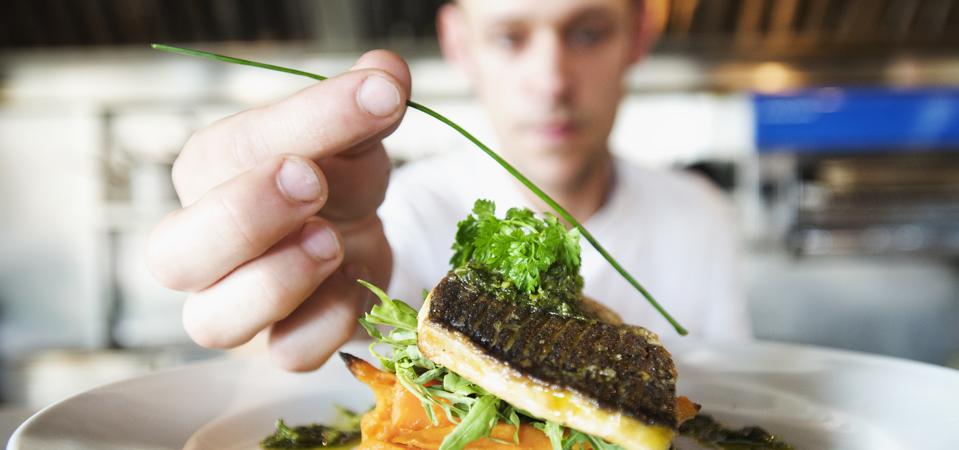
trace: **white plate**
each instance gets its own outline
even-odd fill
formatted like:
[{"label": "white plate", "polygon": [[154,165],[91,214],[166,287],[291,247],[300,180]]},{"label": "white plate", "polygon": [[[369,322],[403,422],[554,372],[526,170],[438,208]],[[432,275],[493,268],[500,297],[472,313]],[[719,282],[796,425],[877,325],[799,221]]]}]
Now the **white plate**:
[{"label": "white plate", "polygon": [[[959,371],[891,358],[810,347],[772,343],[733,344],[705,344],[682,340],[667,342],[680,370],[679,392],[704,405],[704,410],[732,426],[758,425],[781,436],[799,449],[959,449]],[[331,421],[334,403],[361,410],[372,406],[373,395],[351,376],[337,357],[317,372],[305,374],[286,373],[270,366],[266,360],[218,360],[104,386],[54,404],[27,420],[12,437],[7,450],[115,449],[136,450],[190,449],[199,450],[257,449],[257,442],[272,431],[274,419],[283,418],[290,424]],[[369,359],[365,344],[349,344],[344,350]]]}]

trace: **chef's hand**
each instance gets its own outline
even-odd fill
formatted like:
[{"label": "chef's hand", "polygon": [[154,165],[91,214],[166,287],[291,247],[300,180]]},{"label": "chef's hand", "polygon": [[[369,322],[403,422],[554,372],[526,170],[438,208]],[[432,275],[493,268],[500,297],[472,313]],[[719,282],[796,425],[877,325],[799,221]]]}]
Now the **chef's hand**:
[{"label": "chef's hand", "polygon": [[183,326],[194,341],[207,348],[231,348],[247,342],[263,329],[269,329],[269,351],[278,365],[289,370],[309,370],[319,367],[355,330],[358,315],[370,297],[356,279],[363,278],[386,287],[392,268],[392,256],[376,211],[384,197],[391,165],[380,141],[400,123],[411,88],[409,69],[400,57],[385,51],[373,51],[362,56],[350,71],[307,88],[283,100],[227,117],[197,132],[188,140],[173,167],[172,180],[183,207],[162,219],[148,241],[147,263],[154,276],[166,287],[190,293],[183,309]]}]

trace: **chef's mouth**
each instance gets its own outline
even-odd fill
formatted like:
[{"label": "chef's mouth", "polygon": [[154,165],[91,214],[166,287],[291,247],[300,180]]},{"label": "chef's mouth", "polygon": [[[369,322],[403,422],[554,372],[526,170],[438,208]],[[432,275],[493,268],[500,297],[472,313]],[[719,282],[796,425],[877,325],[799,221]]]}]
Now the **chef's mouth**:
[{"label": "chef's mouth", "polygon": [[554,120],[552,121],[539,122],[529,124],[525,127],[527,131],[541,138],[551,141],[565,141],[575,136],[582,127],[576,121],[570,120]]}]

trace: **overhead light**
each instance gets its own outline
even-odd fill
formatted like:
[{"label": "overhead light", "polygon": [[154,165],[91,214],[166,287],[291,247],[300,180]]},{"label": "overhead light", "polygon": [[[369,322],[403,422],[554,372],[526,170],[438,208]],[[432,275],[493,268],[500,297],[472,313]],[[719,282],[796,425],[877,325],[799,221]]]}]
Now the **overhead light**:
[{"label": "overhead light", "polygon": [[915,86],[920,84],[923,78],[922,69],[918,63],[913,59],[908,57],[899,59],[889,66],[886,70],[885,76],[889,83],[894,86],[905,87]]},{"label": "overhead light", "polygon": [[769,93],[775,93],[799,86],[800,75],[785,64],[774,62],[766,62],[758,65],[752,72],[752,84],[754,89],[760,92]]}]

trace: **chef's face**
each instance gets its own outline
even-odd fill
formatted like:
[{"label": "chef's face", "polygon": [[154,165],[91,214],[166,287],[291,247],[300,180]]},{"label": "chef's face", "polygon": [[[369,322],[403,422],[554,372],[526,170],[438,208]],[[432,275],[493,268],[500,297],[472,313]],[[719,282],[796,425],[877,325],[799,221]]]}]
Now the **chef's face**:
[{"label": "chef's face", "polygon": [[446,55],[465,71],[481,101],[489,112],[504,155],[537,182],[556,189],[576,184],[577,178],[590,174],[589,169],[607,156],[607,141],[623,91],[623,77],[626,70],[642,53],[642,3],[634,0],[462,0],[440,12],[441,39]]}]

